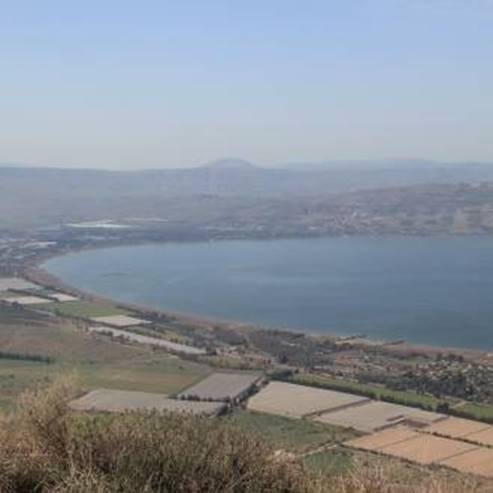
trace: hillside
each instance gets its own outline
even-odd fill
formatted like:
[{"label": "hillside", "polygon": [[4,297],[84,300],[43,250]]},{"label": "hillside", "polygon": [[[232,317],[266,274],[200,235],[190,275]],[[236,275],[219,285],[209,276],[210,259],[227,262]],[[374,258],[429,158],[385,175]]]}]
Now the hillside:
[{"label": "hillside", "polygon": [[487,482],[438,471],[434,472],[390,462],[361,461],[349,472],[315,472],[307,468],[299,457],[273,448],[256,431],[244,431],[234,423],[194,417],[164,414],[74,415],[69,412],[66,399],[77,390],[66,380],[60,380],[50,388],[22,395],[16,414],[2,420],[0,427],[0,487],[2,492],[78,492],[120,493],[149,492],[255,493],[264,491],[283,493],[427,493],[437,492],[459,493],[491,491]]},{"label": "hillside", "polygon": [[[249,397],[247,403],[236,402],[214,417],[197,416],[146,411],[142,392],[151,392],[153,397],[172,399],[201,385],[205,400],[210,398],[207,393],[218,389],[210,383],[225,371],[236,379],[241,372],[230,370],[249,361],[257,376],[275,362],[275,353],[267,359],[261,357],[268,348],[274,349],[272,338],[279,338],[282,348],[293,347],[293,354],[301,357],[309,346],[318,354],[328,347],[325,339],[319,343],[294,333],[260,331],[259,337],[253,337],[252,328],[240,330],[214,328],[214,340],[209,326],[192,326],[183,320],[165,317],[145,327],[131,329],[157,337],[180,338],[195,344],[206,341],[218,350],[198,359],[170,354],[163,349],[90,331],[89,316],[124,313],[127,307],[102,300],[84,300],[44,305],[31,309],[0,304],[0,492],[69,492],[132,493],[136,491],[153,492],[257,492],[264,491],[320,493],[452,493],[492,491],[491,481],[479,475],[473,477],[436,464],[407,462],[396,457],[353,448],[348,441],[366,436],[354,421],[352,426],[336,424],[303,414],[321,406],[326,410],[327,402],[319,394],[330,395],[331,405],[338,407],[337,398],[353,402],[353,416],[365,406],[360,403],[362,393],[381,391],[379,404],[364,405],[393,407],[385,399],[383,386],[371,387],[340,380],[336,382],[347,394],[328,392],[335,382],[305,372],[297,373],[292,382],[272,380]],[[139,400],[143,407],[124,412],[125,406],[116,410],[120,413],[111,415],[104,398],[117,392]],[[385,363],[389,374],[392,356],[378,353],[378,348],[371,348],[363,354],[354,353],[354,361]],[[246,332],[250,334],[249,351],[241,361],[231,350],[223,351],[225,344],[238,343]],[[262,409],[272,388],[281,390],[288,399],[276,399],[277,408]],[[434,403],[430,396],[390,391],[393,401],[399,395],[406,399],[412,396]],[[74,406],[73,397],[79,402],[92,394],[91,407]],[[354,349],[341,351],[341,361],[347,362]],[[157,315],[147,311],[133,314],[154,320]],[[289,395],[293,385],[303,391],[303,395]],[[96,395],[103,399],[103,406],[94,408]],[[201,404],[193,399],[174,401],[186,404]],[[340,351],[336,345],[329,358],[333,359]],[[408,362],[426,361],[423,355]]]},{"label": "hillside", "polygon": [[493,199],[492,188],[486,184],[493,180],[493,166],[485,164],[442,165],[431,163],[412,164],[408,163],[351,164],[344,167],[336,164],[287,168],[261,168],[240,159],[218,161],[198,168],[174,170],[155,170],[124,172],[94,170],[16,167],[0,167],[0,229],[23,229],[35,227],[52,227],[71,222],[108,219],[153,218],[180,225],[190,231],[217,228],[249,234],[253,231],[270,231],[274,235],[287,235],[403,232],[442,233],[453,232],[458,223],[462,232],[488,230]]}]

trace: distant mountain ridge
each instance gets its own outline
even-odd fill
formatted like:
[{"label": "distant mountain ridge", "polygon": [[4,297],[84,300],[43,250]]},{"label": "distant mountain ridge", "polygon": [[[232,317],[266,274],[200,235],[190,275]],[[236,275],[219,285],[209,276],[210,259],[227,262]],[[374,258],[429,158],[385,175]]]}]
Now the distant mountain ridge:
[{"label": "distant mountain ridge", "polygon": [[[400,196],[404,193],[401,188],[418,186],[493,183],[493,165],[485,163],[446,164],[419,160],[373,162],[369,161],[354,162],[349,166],[343,166],[341,160],[322,165],[268,168],[257,166],[247,161],[236,158],[227,158],[193,168],[122,171],[15,166],[0,167],[0,228],[15,227],[49,226],[54,224],[114,217],[160,217],[180,219],[181,226],[192,219],[199,222],[209,210],[208,222],[214,216],[218,223],[237,227],[232,211],[234,207],[254,206],[268,211],[277,202],[285,205],[277,212],[288,220],[293,207],[299,204],[330,204],[340,194],[388,189],[399,189],[394,193]],[[479,200],[484,191],[478,186],[472,195],[477,195]],[[322,206],[310,206],[311,214]],[[382,193],[381,198],[395,196]],[[432,187],[429,193],[434,194],[436,189]]]},{"label": "distant mountain ridge", "polygon": [[433,169],[442,170],[467,171],[473,169],[493,169],[493,162],[472,161],[454,162],[447,162],[430,160],[418,158],[414,159],[408,158],[328,160],[320,161],[301,161],[282,163],[275,166],[262,166],[247,160],[235,157],[226,157],[193,166],[175,168],[171,167],[161,168],[127,169],[98,168],[86,166],[74,167],[68,167],[57,165],[38,165],[30,163],[6,161],[0,163],[0,168],[47,169],[74,171],[96,171],[130,173],[143,171],[148,172],[178,172],[201,169],[218,170],[291,170],[312,172],[317,171],[358,171],[409,170],[428,170]]},{"label": "distant mountain ridge", "polygon": [[330,161],[319,163],[302,163],[273,168],[261,167],[240,158],[225,158],[192,168],[133,170],[107,170],[95,169],[16,166],[9,163],[0,167],[0,192],[7,196],[13,193],[41,196],[54,197],[65,194],[92,196],[96,194],[111,196],[120,194],[127,197],[140,196],[178,197],[195,195],[276,197],[287,194],[291,196],[313,196],[363,190],[429,184],[479,183],[485,181],[493,181],[493,164],[483,163],[444,163],[422,160],[346,161]]},{"label": "distant mountain ridge", "polygon": [[336,170],[397,170],[411,169],[418,170],[436,169],[445,170],[443,169],[471,168],[476,166],[483,167],[493,167],[493,163],[483,162],[443,162],[421,159],[407,159],[400,158],[396,159],[370,160],[336,160],[316,162],[293,162],[280,166],[284,169],[319,171]]}]

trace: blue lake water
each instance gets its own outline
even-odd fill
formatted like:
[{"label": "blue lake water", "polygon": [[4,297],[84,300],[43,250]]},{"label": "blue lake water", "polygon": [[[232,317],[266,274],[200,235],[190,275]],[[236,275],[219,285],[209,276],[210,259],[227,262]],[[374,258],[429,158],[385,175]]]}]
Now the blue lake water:
[{"label": "blue lake water", "polygon": [[272,327],[287,327],[315,332],[346,334],[364,333],[373,338],[390,340],[403,339],[413,342],[447,346],[493,349],[493,238],[478,237],[428,238],[360,238],[344,238],[256,241],[233,241],[132,246],[86,251],[51,259],[43,265],[45,269],[76,287],[122,301],[142,304],[176,311],[257,323]]}]

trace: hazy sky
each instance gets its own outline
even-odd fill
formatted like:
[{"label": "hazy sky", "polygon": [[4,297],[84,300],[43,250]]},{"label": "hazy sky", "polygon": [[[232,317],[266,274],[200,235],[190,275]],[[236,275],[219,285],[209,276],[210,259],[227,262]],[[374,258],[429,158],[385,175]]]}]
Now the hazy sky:
[{"label": "hazy sky", "polygon": [[72,166],[97,166],[129,168],[187,166],[226,156],[239,156],[265,165],[293,161],[357,158],[421,157],[445,160],[493,160],[493,0],[159,0],[59,0],[0,0],[0,160]]}]

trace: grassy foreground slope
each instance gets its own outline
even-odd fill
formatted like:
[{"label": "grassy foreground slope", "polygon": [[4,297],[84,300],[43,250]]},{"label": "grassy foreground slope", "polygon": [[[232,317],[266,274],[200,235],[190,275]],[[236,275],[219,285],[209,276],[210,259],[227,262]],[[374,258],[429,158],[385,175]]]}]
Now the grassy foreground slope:
[{"label": "grassy foreground slope", "polygon": [[301,453],[331,444],[340,443],[360,435],[358,433],[350,430],[334,426],[327,425],[310,420],[302,420],[251,411],[239,410],[233,414],[228,418],[235,425],[247,432],[252,432],[260,434],[265,440],[271,443],[278,448]]},{"label": "grassy foreground slope", "polygon": [[416,475],[412,477],[395,469],[361,463],[349,473],[322,475],[311,473],[295,455],[277,451],[256,433],[246,432],[228,421],[194,417],[160,414],[76,415],[68,411],[66,401],[75,390],[64,380],[60,380],[49,388],[22,395],[16,413],[2,419],[0,423],[0,492],[5,493],[23,492],[116,493],[153,492],[162,493],[258,493],[262,492],[285,493],[459,493],[492,491],[475,480],[456,477],[427,476],[423,479]]}]

